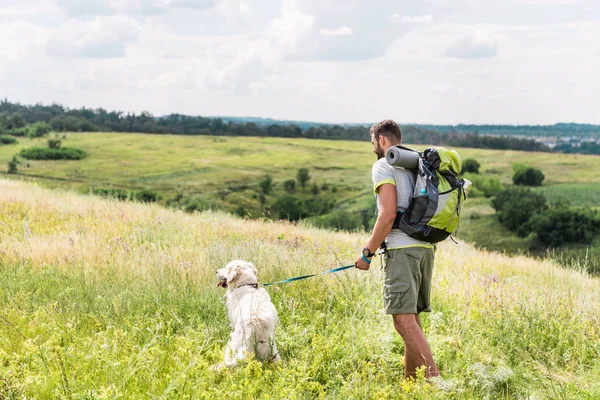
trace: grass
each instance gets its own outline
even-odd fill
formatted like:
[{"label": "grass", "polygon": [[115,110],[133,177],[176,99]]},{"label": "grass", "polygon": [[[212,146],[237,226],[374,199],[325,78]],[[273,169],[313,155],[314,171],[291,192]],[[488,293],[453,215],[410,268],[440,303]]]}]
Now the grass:
[{"label": "grass", "polygon": [[215,372],[209,367],[220,362],[229,331],[222,290],[216,287],[214,271],[235,257],[255,261],[263,283],[350,263],[367,238],[365,234],[335,233],[293,224],[238,219],[222,213],[187,214],[151,205],[128,203],[49,190],[26,183],[0,179],[0,315],[15,326],[0,320],[0,398],[163,398],[322,398],[361,399],[554,398],[587,399],[600,397],[600,280],[579,271],[562,269],[555,263],[479,250],[465,243],[444,243],[437,251],[433,296],[434,312],[423,318],[425,331],[449,388],[444,392],[421,381],[403,383],[403,346],[388,317],[382,314],[382,274],[377,265],[368,273],[354,270],[268,288],[281,318],[276,338],[284,362],[277,366],[249,360],[233,371]]},{"label": "grass", "polygon": [[574,183],[565,183],[542,187],[535,190],[542,192],[550,202],[566,201],[575,206],[599,207],[600,183],[592,183],[586,182],[584,183],[576,182]]}]

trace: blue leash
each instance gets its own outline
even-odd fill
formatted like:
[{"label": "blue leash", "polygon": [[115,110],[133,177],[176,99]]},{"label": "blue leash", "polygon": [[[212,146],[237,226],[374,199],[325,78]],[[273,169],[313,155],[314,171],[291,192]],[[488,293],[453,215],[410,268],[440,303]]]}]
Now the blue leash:
[{"label": "blue leash", "polygon": [[284,280],[270,283],[262,284],[260,285],[264,287],[283,283],[291,282],[308,278],[319,275],[321,275],[338,272],[346,269],[353,268],[356,266],[354,265],[348,265],[350,266],[346,266],[340,267],[326,271],[309,275],[302,276],[291,278]]}]

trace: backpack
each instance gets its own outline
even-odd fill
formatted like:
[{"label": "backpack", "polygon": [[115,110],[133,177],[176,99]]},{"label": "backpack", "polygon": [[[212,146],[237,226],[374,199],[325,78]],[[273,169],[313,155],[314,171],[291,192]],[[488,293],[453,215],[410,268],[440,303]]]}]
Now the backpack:
[{"label": "backpack", "polygon": [[404,212],[398,211],[393,225],[393,229],[400,229],[412,238],[431,243],[438,243],[457,231],[462,207],[471,183],[457,177],[462,168],[462,160],[456,151],[440,147],[431,147],[422,152],[417,151],[400,146],[392,146],[386,154],[386,159],[390,165],[403,167],[415,173],[415,186],[410,204]]}]

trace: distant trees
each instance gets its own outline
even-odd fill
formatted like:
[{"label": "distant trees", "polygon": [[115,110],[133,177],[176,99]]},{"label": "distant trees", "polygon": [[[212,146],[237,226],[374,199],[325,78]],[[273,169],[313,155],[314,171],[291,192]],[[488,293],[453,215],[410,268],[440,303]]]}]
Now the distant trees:
[{"label": "distant trees", "polygon": [[533,167],[526,166],[526,165],[517,164],[513,166],[514,174],[512,180],[515,185],[536,186],[541,186],[543,181],[545,177],[541,170]]},{"label": "distant trees", "polygon": [[[139,114],[88,108],[69,109],[57,104],[45,105],[39,104],[28,106],[0,100],[0,129],[6,129],[10,135],[23,136],[29,132],[24,129],[26,125],[41,122],[47,123],[55,131],[66,131],[81,132],[85,131],[136,132],[163,134],[236,136],[258,136],[368,141],[368,126],[352,125],[325,125],[314,123],[301,123],[293,124],[277,122],[259,124],[234,118],[227,120],[219,118],[194,117],[178,114],[156,117],[148,112],[143,112]],[[403,142],[418,144],[443,144],[447,146],[461,146],[481,148],[511,149],[529,151],[550,151],[546,146],[532,140],[509,137],[491,136],[480,135],[469,130],[472,126],[460,126],[455,129],[435,126],[402,126]]]}]

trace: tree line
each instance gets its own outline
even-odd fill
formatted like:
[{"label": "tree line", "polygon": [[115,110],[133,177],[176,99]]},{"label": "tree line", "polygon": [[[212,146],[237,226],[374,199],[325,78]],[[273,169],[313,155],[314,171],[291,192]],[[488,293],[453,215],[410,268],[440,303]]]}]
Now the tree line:
[{"label": "tree line", "polygon": [[[108,111],[101,108],[92,109],[88,108],[70,109],[58,104],[44,105],[45,104],[25,105],[10,102],[6,99],[0,102],[0,134],[12,134],[23,137],[23,128],[31,124],[45,123],[51,126],[54,131],[63,132],[133,132],[157,134],[202,135],[229,136],[255,136],[363,141],[368,139],[369,126],[324,124],[310,126],[304,129],[295,124],[260,124],[238,120],[230,120],[178,114],[156,117],[148,112],[135,113],[119,111]],[[548,147],[533,140],[507,137],[487,136],[462,132],[440,132],[420,126],[407,125],[402,127],[404,143],[426,144],[465,147],[520,150],[525,151],[551,151]]]}]

